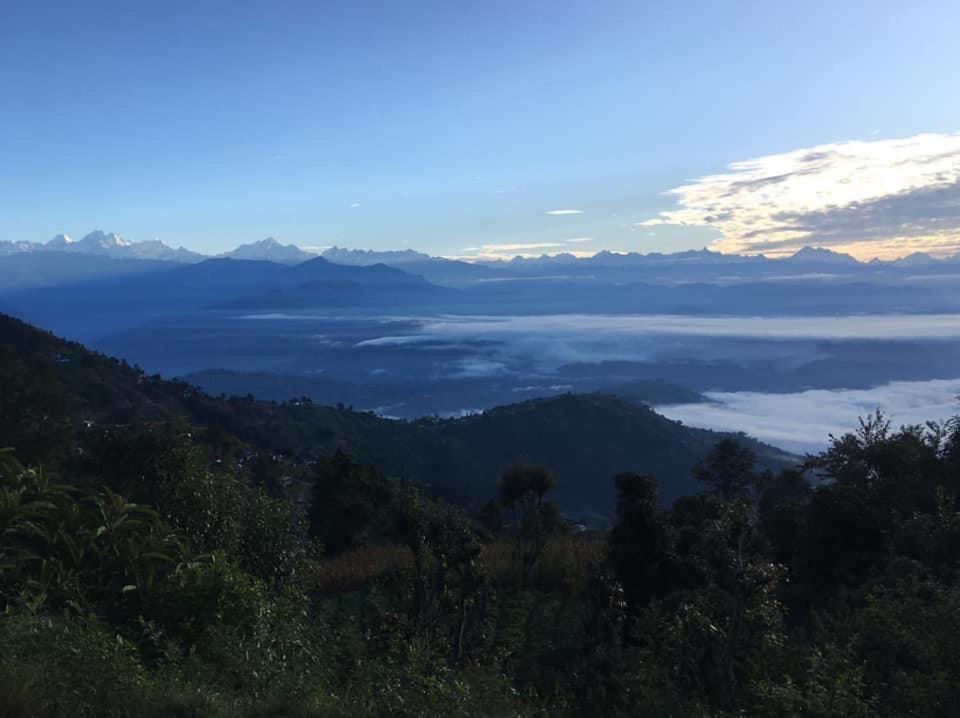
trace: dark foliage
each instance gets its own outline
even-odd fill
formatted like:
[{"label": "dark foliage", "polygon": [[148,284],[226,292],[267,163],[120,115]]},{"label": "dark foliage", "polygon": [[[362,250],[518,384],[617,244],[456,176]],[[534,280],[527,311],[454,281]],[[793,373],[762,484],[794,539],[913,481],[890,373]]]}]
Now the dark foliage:
[{"label": "dark foliage", "polygon": [[[764,716],[953,716],[960,698],[960,422],[893,430],[881,416],[871,417],[800,468],[757,472],[750,449],[722,441],[695,472],[708,490],[663,507],[652,475],[619,472],[613,478],[617,518],[611,530],[573,532],[551,501],[564,479],[541,465],[516,463],[491,474],[484,506],[471,517],[428,485],[419,489],[324,441],[375,426],[362,441],[391,440],[379,419],[307,405],[308,433],[298,437],[294,416],[305,408],[213,399],[15,325],[9,330],[26,344],[2,347],[0,411],[5,448],[0,457],[0,714],[14,716],[328,716],[351,715]],[[313,453],[276,446],[278,436],[307,444],[323,424],[330,432]],[[522,423],[529,406],[502,421]],[[49,351],[69,361],[50,365]]]}]

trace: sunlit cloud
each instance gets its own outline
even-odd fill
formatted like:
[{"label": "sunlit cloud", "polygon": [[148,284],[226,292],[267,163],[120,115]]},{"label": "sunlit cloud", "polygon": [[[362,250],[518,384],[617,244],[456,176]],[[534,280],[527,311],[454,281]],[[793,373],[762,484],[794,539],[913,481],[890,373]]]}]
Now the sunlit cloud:
[{"label": "sunlit cloud", "polygon": [[960,251],[960,134],[923,134],[901,139],[839,142],[732,163],[726,172],[703,177],[668,192],[680,206],[637,224],[648,228],[663,225],[710,227],[721,235],[712,247],[722,252],[763,253],[774,257],[790,254],[805,245],[826,247],[864,259],[873,257],[892,258],[919,251],[942,256]]},{"label": "sunlit cloud", "polygon": [[571,238],[564,240],[565,243],[570,244],[586,243],[594,241],[594,238],[590,237],[574,237],[576,238]]},{"label": "sunlit cloud", "polygon": [[[461,254],[445,255],[445,258],[466,261],[508,261],[515,258],[531,258],[545,256],[568,255],[579,258],[592,257],[596,252],[570,249],[567,244],[572,240],[565,240],[561,242],[500,243],[494,243],[462,248]],[[576,241],[588,241],[590,238],[575,238]]]},{"label": "sunlit cloud", "polygon": [[576,215],[583,214],[583,210],[573,209],[556,209],[554,210],[550,210],[545,213],[548,215],[557,216]]}]

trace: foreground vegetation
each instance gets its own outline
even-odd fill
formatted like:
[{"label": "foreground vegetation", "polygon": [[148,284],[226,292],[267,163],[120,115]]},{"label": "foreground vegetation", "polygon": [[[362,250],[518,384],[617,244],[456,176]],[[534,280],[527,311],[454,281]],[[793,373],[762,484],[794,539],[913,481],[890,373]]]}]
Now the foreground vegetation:
[{"label": "foreground vegetation", "polygon": [[[692,473],[701,491],[663,507],[654,476],[623,472],[609,478],[617,499],[615,523],[606,531],[569,525],[550,498],[558,491],[550,470],[520,462],[504,468],[487,502],[456,505],[338,449],[306,461],[264,451],[221,427],[159,418],[137,408],[125,423],[79,421],[70,387],[15,357],[0,360],[0,445],[0,520],[0,716],[565,716],[951,716],[960,700],[960,500],[960,422],[894,430],[877,415],[796,470],[758,470],[751,451],[730,439],[719,442]],[[150,397],[129,388],[128,407],[150,407]]]}]

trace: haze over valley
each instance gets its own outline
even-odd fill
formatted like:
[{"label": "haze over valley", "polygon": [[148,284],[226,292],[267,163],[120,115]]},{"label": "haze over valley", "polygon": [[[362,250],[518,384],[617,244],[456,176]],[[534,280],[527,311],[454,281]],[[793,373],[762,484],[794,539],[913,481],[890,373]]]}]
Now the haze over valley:
[{"label": "haze over valley", "polygon": [[167,377],[184,377],[215,394],[250,394],[277,401],[306,396],[318,403],[346,405],[392,417],[461,416],[528,399],[567,393],[603,392],[645,404],[694,426],[742,431],[794,452],[825,447],[830,429],[882,408],[896,422],[949,417],[955,396],[960,343],[960,259],[913,255],[898,261],[865,262],[824,249],[804,248],[784,258],[685,251],[671,254],[607,253],[463,261],[404,251],[303,250],[268,238],[212,258],[157,243],[130,243],[119,235],[95,231],[76,242],[62,235],[44,244],[10,244],[0,262],[2,310]]}]

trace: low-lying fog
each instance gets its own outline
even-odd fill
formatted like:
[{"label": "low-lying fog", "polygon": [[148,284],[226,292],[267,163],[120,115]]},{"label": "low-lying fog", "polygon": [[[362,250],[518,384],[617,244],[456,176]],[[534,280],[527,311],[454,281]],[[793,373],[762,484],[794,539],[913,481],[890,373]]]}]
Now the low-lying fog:
[{"label": "low-lying fog", "polygon": [[829,443],[829,434],[838,436],[856,428],[858,419],[879,409],[890,419],[893,426],[922,424],[929,420],[945,421],[960,413],[960,379],[918,382],[893,382],[869,389],[829,390],[814,389],[800,392],[780,394],[757,392],[707,392],[713,403],[684,404],[654,407],[662,414],[695,427],[740,431],[785,449],[797,452],[814,452],[824,449]]},{"label": "low-lying fog", "polygon": [[692,424],[740,430],[792,450],[814,450],[825,445],[828,433],[854,429],[857,417],[883,406],[898,423],[948,418],[955,412],[953,397],[960,393],[960,314],[783,317],[573,314],[496,316],[470,315],[395,316],[309,312],[245,314],[211,312],[168,319],[110,337],[97,348],[166,375],[188,375],[210,369],[228,369],[239,375],[205,379],[205,386],[218,393],[256,393],[280,400],[309,392],[316,402],[343,403],[408,418],[432,414],[453,414],[565,391],[613,391],[639,381],[664,381],[685,390],[709,394],[714,403],[664,407],[663,412]]}]

